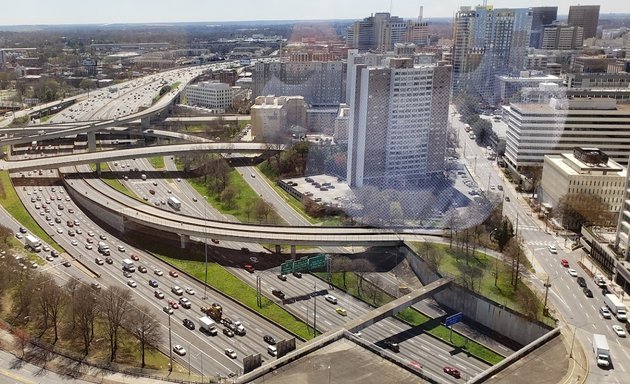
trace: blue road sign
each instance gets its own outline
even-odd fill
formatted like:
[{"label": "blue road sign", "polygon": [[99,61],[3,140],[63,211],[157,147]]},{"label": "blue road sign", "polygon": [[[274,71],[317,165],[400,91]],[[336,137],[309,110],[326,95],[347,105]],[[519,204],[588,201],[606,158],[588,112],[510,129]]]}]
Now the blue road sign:
[{"label": "blue road sign", "polygon": [[445,326],[449,327],[457,323],[462,321],[463,315],[461,312],[450,316],[445,319]]}]

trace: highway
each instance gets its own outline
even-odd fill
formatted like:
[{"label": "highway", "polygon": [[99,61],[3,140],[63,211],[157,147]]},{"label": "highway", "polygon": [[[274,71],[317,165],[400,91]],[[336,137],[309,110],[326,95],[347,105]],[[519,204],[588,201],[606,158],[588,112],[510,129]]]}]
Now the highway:
[{"label": "highway", "polygon": [[[615,319],[603,319],[599,313],[599,308],[604,305],[601,291],[578,265],[578,261],[585,258],[583,250],[571,251],[565,247],[565,238],[545,230],[545,225],[534,218],[534,214],[524,199],[527,194],[516,193],[513,185],[506,180],[495,162],[486,159],[486,149],[475,144],[464,130],[464,124],[457,119],[458,115],[451,120],[455,128],[459,131],[460,147],[467,149],[462,152],[462,159],[482,189],[501,194],[503,203],[503,211],[515,225],[518,217],[518,234],[527,250],[527,257],[534,265],[535,273],[526,276],[539,290],[544,295],[544,285],[548,278],[550,285],[548,299],[556,310],[559,317],[568,324],[570,334],[575,333],[576,343],[580,342],[589,360],[589,376],[586,383],[627,383],[630,358],[630,339],[618,337],[612,330],[611,325],[620,323]],[[611,350],[613,369],[605,370],[597,366],[592,353],[592,333],[606,334]],[[567,259],[571,268],[577,270],[578,275],[585,278],[589,289],[594,293],[592,298],[586,297],[575,278],[569,275],[566,268],[561,265],[560,259]],[[548,245],[556,246],[557,254],[550,253]],[[504,192],[500,192],[496,189],[496,185],[503,185]],[[506,202],[505,196],[511,200]]]}]

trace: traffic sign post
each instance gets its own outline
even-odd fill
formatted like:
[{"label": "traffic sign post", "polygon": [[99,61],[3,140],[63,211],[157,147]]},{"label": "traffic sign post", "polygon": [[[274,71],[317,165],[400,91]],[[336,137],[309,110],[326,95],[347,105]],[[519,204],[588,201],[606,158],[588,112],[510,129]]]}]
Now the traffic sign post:
[{"label": "traffic sign post", "polygon": [[293,265],[293,272],[304,272],[308,270],[308,265],[309,265],[307,257],[302,257],[294,262]]},{"label": "traffic sign post", "polygon": [[326,261],[327,257],[324,253],[319,255],[308,259],[308,266],[309,270],[320,269],[324,268],[326,265]]},{"label": "traffic sign post", "polygon": [[281,264],[281,274],[285,274],[283,275],[289,274],[293,272],[293,264],[294,264],[293,260],[289,260]]},{"label": "traffic sign post", "polygon": [[450,329],[449,337],[449,341],[452,341],[452,326],[457,323],[462,321],[463,316],[464,315],[460,312],[446,318],[445,321],[445,326],[449,327]]},{"label": "traffic sign post", "polygon": [[311,258],[303,257],[295,261],[289,260],[281,264],[280,273],[286,275],[295,272],[306,272],[318,269],[322,269],[326,267],[327,263],[327,255],[323,254],[319,255]]}]

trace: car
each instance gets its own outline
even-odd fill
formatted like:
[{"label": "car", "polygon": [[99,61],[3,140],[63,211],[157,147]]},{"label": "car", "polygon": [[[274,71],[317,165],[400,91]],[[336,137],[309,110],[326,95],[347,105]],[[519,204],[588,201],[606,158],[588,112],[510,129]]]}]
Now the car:
[{"label": "car", "polygon": [[48,261],[52,261],[54,260],[53,256],[49,255],[47,257],[46,255],[46,260]]},{"label": "car", "polygon": [[130,272],[125,270],[124,272],[123,270],[123,276],[127,278],[131,278],[132,276]]},{"label": "car", "polygon": [[131,254],[130,257],[131,259],[135,261],[139,261],[139,256],[135,254]]},{"label": "car", "polygon": [[626,334],[622,326],[615,324],[616,325],[612,325],[612,328],[615,333],[618,337],[626,337]]},{"label": "car", "polygon": [[142,273],[147,273],[147,268],[145,266],[139,265],[138,267],[138,271]]},{"label": "car", "polygon": [[169,270],[169,275],[172,277],[177,278],[179,276],[177,272],[178,271],[172,270],[170,272]]},{"label": "car", "polygon": [[100,234],[99,237],[101,240],[107,240],[107,236],[103,234]]},{"label": "car", "polygon": [[77,219],[74,220],[74,225],[76,226],[80,226],[80,221]]},{"label": "car", "polygon": [[19,233],[15,233],[17,234],[15,235],[17,239],[21,239],[23,238],[23,234],[18,232]]},{"label": "car", "polygon": [[168,304],[174,309],[178,309],[179,308],[179,304],[176,301],[172,300],[168,300]]},{"label": "car", "polygon": [[66,267],[70,267],[71,265],[69,261],[65,261],[61,264]]},{"label": "car", "polygon": [[250,264],[245,264],[244,267],[244,269],[250,273],[254,273],[255,271],[254,267]]},{"label": "car", "polygon": [[384,348],[388,349],[396,353],[400,353],[400,349],[399,344],[391,341],[384,341],[383,344]]},{"label": "car", "polygon": [[73,214],[75,213],[74,209],[70,208],[68,209],[68,213]]},{"label": "car", "polygon": [[283,299],[285,298],[285,294],[280,290],[276,289],[272,289],[272,294],[277,297],[281,299]]},{"label": "car", "polygon": [[336,312],[342,316],[347,316],[347,312],[344,308],[338,307],[334,310],[336,310]]},{"label": "car", "polygon": [[577,271],[574,269],[569,268],[567,271],[569,275],[573,277],[577,277],[578,275],[577,276]]},{"label": "car", "polygon": [[283,274],[279,274],[278,276],[277,274],[277,278],[282,281],[287,281],[287,276]]},{"label": "car", "polygon": [[58,217],[56,217],[54,221],[56,222],[54,223],[61,224],[61,219]]},{"label": "car", "polygon": [[585,288],[587,286],[586,283],[585,279],[582,277],[577,277],[577,279],[576,280],[579,286]]},{"label": "car", "polygon": [[302,278],[302,273],[297,271],[295,272],[293,272],[293,276],[295,276],[297,278]]},{"label": "car", "polygon": [[569,266],[569,264],[568,260],[564,259],[561,259],[561,265],[564,267],[568,268]]},{"label": "car", "polygon": [[91,237],[94,237],[95,235],[93,231],[88,231],[87,235]]},{"label": "car", "polygon": [[601,308],[600,306],[599,312],[604,319],[611,319],[612,317],[610,310],[606,306],[602,306]]},{"label": "car", "polygon": [[407,364],[409,364],[409,366],[414,367],[416,369],[422,369],[422,364],[416,361],[411,361]]},{"label": "car", "polygon": [[42,248],[42,249],[44,252],[48,252],[50,251],[50,247],[48,245],[44,245]]},{"label": "car", "polygon": [[227,328],[223,328],[223,334],[229,337],[234,337],[234,333],[231,329]]},{"label": "car", "polygon": [[57,257],[59,256],[59,252],[53,249],[53,250],[50,251],[50,255],[56,258]]},{"label": "car", "polygon": [[137,283],[136,282],[132,280],[128,280],[127,285],[133,288],[136,288],[137,287]]},{"label": "car", "polygon": [[553,245],[548,245],[548,249],[550,253],[555,254],[557,254],[557,248]]},{"label": "car", "polygon": [[153,279],[150,279],[148,282],[148,284],[152,287],[158,287],[159,285],[157,281]]},{"label": "car", "polygon": [[124,246],[122,245],[118,245],[117,249],[121,252],[125,252],[126,250]]},{"label": "car", "polygon": [[607,287],[603,287],[602,290],[602,295],[606,295],[611,293],[611,292]]},{"label": "car", "polygon": [[192,198],[193,202],[197,202],[198,201],[197,197],[193,196]]},{"label": "car", "polygon": [[225,351],[226,356],[231,357],[229,358],[236,359],[237,357],[237,356],[234,350],[230,348],[226,348]]},{"label": "car", "polygon": [[265,335],[263,338],[263,339],[267,344],[274,345],[276,344],[276,340],[271,336],[269,335]]},{"label": "car", "polygon": [[189,319],[185,318],[183,321],[183,325],[190,330],[194,330],[195,329],[195,325],[193,321]]},{"label": "car", "polygon": [[173,286],[171,290],[173,293],[179,296],[182,296],[183,294],[183,290],[178,286]]},{"label": "car", "polygon": [[67,232],[69,236],[75,236],[75,231],[71,229],[70,228]]},{"label": "car", "polygon": [[163,299],[165,297],[163,293],[161,291],[157,290],[154,291],[154,296],[159,299]]},{"label": "car", "polygon": [[76,239],[72,239],[74,240],[71,240],[71,244],[74,246],[77,246],[78,245],[78,241]]},{"label": "car", "polygon": [[95,259],[95,263],[98,265],[103,265],[104,263],[103,259],[99,258],[101,257],[96,257]]},{"label": "car", "polygon": [[454,377],[455,378],[461,378],[461,375],[458,369],[449,366],[445,366],[443,369],[444,372]]},{"label": "car", "polygon": [[212,243],[217,244],[221,243],[220,242],[219,240],[215,239],[211,239]]},{"label": "car", "polygon": [[195,293],[194,289],[190,288],[191,287],[186,287],[185,290],[186,293],[190,295],[195,295]]},{"label": "car", "polygon": [[186,350],[180,345],[176,345],[173,347],[173,351],[179,355],[181,356],[185,356],[186,354]]},{"label": "car", "polygon": [[331,295],[325,295],[324,297],[326,301],[333,304],[337,304],[338,301],[337,298]]},{"label": "car", "polygon": [[159,276],[163,276],[163,272],[159,269],[155,269],[154,272],[155,275]]},{"label": "car", "polygon": [[593,295],[592,291],[588,288],[585,287],[583,290],[583,294],[584,293],[586,297],[592,298],[593,296]]},{"label": "car", "polygon": [[113,264],[113,259],[109,257],[108,256],[105,260],[107,264]]},{"label": "car", "polygon": [[20,226],[19,228],[19,232],[23,234],[27,233],[27,231],[25,227]]},{"label": "car", "polygon": [[509,196],[505,196],[505,200],[506,202],[510,202],[510,197]]}]

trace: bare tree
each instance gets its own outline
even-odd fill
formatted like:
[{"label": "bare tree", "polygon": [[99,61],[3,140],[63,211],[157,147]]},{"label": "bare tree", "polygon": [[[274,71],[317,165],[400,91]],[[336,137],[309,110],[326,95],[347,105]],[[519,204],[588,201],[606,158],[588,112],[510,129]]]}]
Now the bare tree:
[{"label": "bare tree", "polygon": [[76,323],[75,325],[82,338],[84,346],[84,353],[86,356],[89,352],[89,348],[94,338],[95,330],[95,322],[98,312],[98,306],[92,288],[85,285],[80,285],[75,291],[75,296],[81,298],[77,300],[73,300],[72,311]]},{"label": "bare tree", "polygon": [[429,242],[425,242],[423,246],[424,250],[424,257],[430,269],[435,272],[438,272],[440,266],[444,257],[444,253],[438,250]]},{"label": "bare tree", "polygon": [[100,311],[104,316],[107,322],[107,329],[110,342],[110,360],[113,361],[115,360],[118,348],[118,332],[125,319],[131,307],[132,297],[131,292],[127,289],[116,286],[111,286],[102,293],[99,297],[99,303]]},{"label": "bare tree", "polygon": [[235,200],[238,195],[238,191],[233,187],[231,186],[227,186],[221,193],[221,200],[226,204],[227,208],[233,208]]},{"label": "bare tree", "polygon": [[347,289],[347,274],[352,268],[352,261],[348,257],[344,256],[339,256],[332,259],[332,263],[333,263],[331,267],[332,271],[337,272],[342,272],[343,289]]},{"label": "bare tree", "polygon": [[271,205],[261,198],[257,198],[255,202],[254,209],[255,214],[258,219],[258,220],[262,222],[263,218],[266,223],[268,220],[268,218],[272,211],[272,209]]},{"label": "bare tree", "polygon": [[150,309],[144,306],[141,306],[132,310],[127,320],[127,324],[126,328],[130,330],[133,335],[138,339],[141,350],[141,366],[145,368],[145,350],[147,346],[155,348],[162,342],[162,334],[160,328],[160,324],[151,313]]},{"label": "bare tree", "polygon": [[[80,286],[80,280],[73,276],[72,275],[66,283],[64,287],[69,299],[71,303],[75,303],[77,296],[77,291]],[[70,311],[71,316],[71,320],[70,329],[74,329],[76,322],[76,312],[73,310]]]},{"label": "bare tree", "polygon": [[358,292],[360,296],[363,289],[363,284],[364,278],[366,273],[372,272],[374,271],[374,267],[372,263],[365,259],[360,259],[353,261],[353,268],[358,277]]}]

